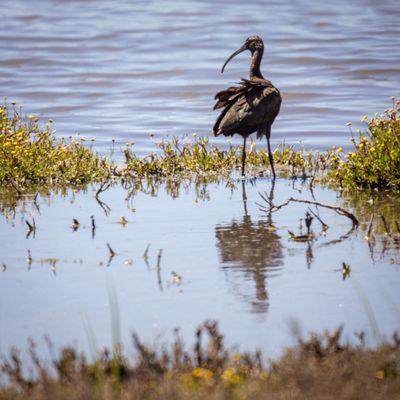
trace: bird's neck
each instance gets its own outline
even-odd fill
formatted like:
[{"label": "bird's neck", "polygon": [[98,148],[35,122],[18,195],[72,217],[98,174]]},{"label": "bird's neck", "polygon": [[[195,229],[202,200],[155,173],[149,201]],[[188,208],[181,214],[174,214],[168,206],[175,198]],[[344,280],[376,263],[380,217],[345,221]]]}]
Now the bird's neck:
[{"label": "bird's neck", "polygon": [[263,55],[263,49],[257,49],[252,55],[252,60],[250,68],[250,79],[257,78],[264,79],[263,75],[261,73],[260,66]]}]

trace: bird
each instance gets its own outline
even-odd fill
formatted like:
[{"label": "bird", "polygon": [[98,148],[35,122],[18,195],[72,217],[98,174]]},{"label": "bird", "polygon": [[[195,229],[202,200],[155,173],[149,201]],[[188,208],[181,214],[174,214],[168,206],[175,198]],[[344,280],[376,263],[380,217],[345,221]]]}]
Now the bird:
[{"label": "bird", "polygon": [[282,100],[280,92],[268,79],[265,79],[260,70],[260,66],[264,51],[264,43],[260,36],[255,35],[247,38],[242,46],[231,55],[225,62],[220,72],[223,73],[226,66],[235,56],[247,50],[251,52],[251,61],[249,79],[242,78],[238,85],[230,87],[217,93],[215,97],[216,103],[213,110],[224,108],[217,119],[213,128],[213,132],[215,136],[223,135],[230,136],[237,134],[242,136],[244,140],[242,154],[242,177],[245,177],[246,145],[246,140],[252,133],[257,132],[257,138],[260,139],[264,136],[267,138],[269,159],[274,181],[276,177],[270,143],[271,127],[280,110]]}]

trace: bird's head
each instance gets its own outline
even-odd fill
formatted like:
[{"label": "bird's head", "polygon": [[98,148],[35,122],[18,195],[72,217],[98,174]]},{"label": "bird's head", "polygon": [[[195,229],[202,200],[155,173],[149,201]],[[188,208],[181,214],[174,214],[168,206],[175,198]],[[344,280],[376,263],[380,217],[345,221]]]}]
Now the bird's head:
[{"label": "bird's head", "polygon": [[249,50],[252,54],[257,51],[263,51],[264,47],[263,41],[260,36],[255,35],[247,38],[244,44],[227,59],[223,66],[221,70],[221,73],[223,73],[226,65],[230,62],[229,61],[242,52]]}]

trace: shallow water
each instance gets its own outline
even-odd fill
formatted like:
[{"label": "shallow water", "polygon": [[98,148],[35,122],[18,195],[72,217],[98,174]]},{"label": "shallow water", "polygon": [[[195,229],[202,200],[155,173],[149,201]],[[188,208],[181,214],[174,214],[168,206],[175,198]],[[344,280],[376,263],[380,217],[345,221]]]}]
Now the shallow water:
[{"label": "shallow water", "polygon": [[[256,203],[262,201],[259,192],[264,193],[277,205],[291,197],[313,199],[306,183],[279,179],[273,191],[269,180],[260,180],[239,182],[231,189],[224,183],[198,187],[187,185],[169,195],[162,184],[155,192],[139,192],[131,196],[127,190],[116,186],[101,194],[101,198],[111,209],[107,215],[94,199],[95,187],[82,192],[36,198],[36,206],[30,201],[20,204],[14,213],[9,210],[0,219],[1,262],[3,270],[0,274],[0,351],[4,352],[11,346],[25,347],[28,335],[39,341],[47,333],[57,346],[74,343],[85,350],[94,337],[98,347],[112,344],[112,318],[120,312],[122,339],[129,348],[129,333],[136,330],[145,341],[168,340],[174,327],[180,327],[187,343],[192,340],[195,327],[206,319],[217,319],[230,344],[250,349],[261,348],[271,356],[279,354],[281,347],[292,342],[291,321],[297,321],[303,332],[337,327],[344,323],[346,337],[354,340],[354,331],[366,330],[369,344],[377,341],[373,333],[376,324],[383,336],[399,328],[400,235],[396,233],[395,221],[399,221],[399,198],[369,201],[361,198],[342,200],[331,190],[314,188],[314,196],[319,201],[355,209],[362,226],[352,233],[350,220],[326,209],[319,207],[320,218],[330,227],[324,236],[319,222],[314,220],[311,226],[316,238],[311,242],[295,242],[289,238],[288,230],[299,233],[299,224],[307,209],[306,204],[294,204],[270,214],[261,211]],[[376,212],[373,230],[375,242],[364,240],[372,210]],[[31,222],[34,217],[37,225],[36,235],[27,236],[26,219]],[[379,212],[385,213],[392,235],[385,235]],[[343,278],[342,261],[351,264],[350,276]],[[71,227],[74,217],[81,223],[75,232]],[[110,307],[110,300],[114,295],[118,300],[118,307]],[[93,236],[90,215],[94,216],[96,228]],[[107,242],[117,255],[110,258]],[[128,221],[125,226],[118,222],[123,215]],[[142,256],[150,242],[147,261]],[[158,249],[162,250],[157,269]]]},{"label": "shallow water", "polygon": [[3,19],[0,28],[0,76],[1,94],[22,103],[27,112],[55,120],[58,132],[65,136],[79,132],[85,136],[95,137],[100,152],[108,152],[112,138],[120,145],[132,139],[136,144],[136,152],[143,154],[154,148],[147,136],[154,133],[156,138],[193,133],[211,135],[212,126],[217,114],[212,111],[214,94],[248,73],[249,55],[242,54],[233,61],[223,76],[218,72],[227,56],[240,46],[247,36],[257,33],[264,38],[267,46],[263,66],[264,73],[282,92],[284,100],[280,116],[273,126],[274,143],[298,143],[301,139],[307,147],[325,149],[331,145],[350,146],[347,122],[357,123],[364,114],[371,114],[390,106],[390,96],[400,96],[400,8],[397,0],[374,1],[370,0],[336,1],[331,4],[303,1],[203,1],[87,1],[40,0],[33,3],[27,0],[2,0]]}]

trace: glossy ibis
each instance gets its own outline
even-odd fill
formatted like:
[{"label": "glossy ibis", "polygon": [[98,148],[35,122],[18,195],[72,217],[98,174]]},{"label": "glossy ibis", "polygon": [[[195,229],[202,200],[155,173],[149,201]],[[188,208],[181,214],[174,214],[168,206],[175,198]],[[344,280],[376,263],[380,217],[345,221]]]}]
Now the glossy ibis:
[{"label": "glossy ibis", "polygon": [[242,176],[244,176],[246,153],[246,139],[252,133],[257,132],[257,138],[262,138],[264,135],[267,139],[269,159],[274,179],[276,178],[270,144],[271,126],[279,112],[281,103],[281,96],[279,91],[269,80],[265,79],[261,73],[260,68],[261,61],[263,56],[264,46],[262,39],[258,36],[252,36],[247,38],[244,44],[227,59],[222,68],[221,74],[230,60],[240,53],[246,50],[250,51],[252,55],[250,70],[250,79],[242,79],[238,86],[231,87],[216,94],[215,98],[217,102],[214,107],[214,109],[224,108],[217,120],[213,129],[215,136],[221,135],[230,136],[237,134],[241,135],[244,140],[242,158]]}]

